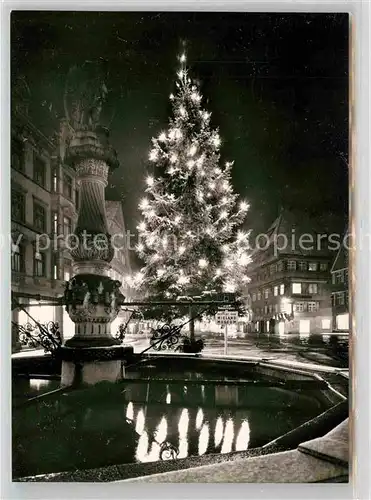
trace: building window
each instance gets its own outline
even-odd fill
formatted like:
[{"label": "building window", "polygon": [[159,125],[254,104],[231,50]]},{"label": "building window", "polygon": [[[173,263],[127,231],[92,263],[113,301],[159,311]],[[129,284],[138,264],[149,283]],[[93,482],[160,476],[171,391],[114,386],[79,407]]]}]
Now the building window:
[{"label": "building window", "polygon": [[68,198],[68,199],[72,199],[72,179],[69,175],[65,174],[63,176],[63,192],[64,196]]},{"label": "building window", "polygon": [[332,280],[333,284],[339,284],[344,283],[344,273],[341,269],[341,271],[335,271],[333,274],[333,278]]},{"label": "building window", "polygon": [[317,262],[309,262],[308,265],[308,271],[317,271],[318,267]]},{"label": "building window", "polygon": [[41,231],[45,231],[46,223],[46,212],[44,207],[35,201],[34,204],[33,208],[34,214],[34,226],[37,230]]},{"label": "building window", "polygon": [[260,290],[257,294],[257,300],[260,301],[261,299],[261,294]]},{"label": "building window", "polygon": [[319,307],[319,302],[308,302],[308,312],[314,312],[318,311]]},{"label": "building window", "polygon": [[63,233],[66,237],[67,236],[72,233],[72,223],[70,218],[65,216],[63,218]]},{"label": "building window", "polygon": [[277,271],[279,272],[283,271],[284,267],[283,261],[279,261],[277,265]]},{"label": "building window", "polygon": [[252,301],[255,302],[256,300],[256,295],[254,292],[252,296]]},{"label": "building window", "polygon": [[69,281],[71,277],[72,269],[72,261],[69,259],[64,258],[63,265],[64,279],[65,281]]},{"label": "building window", "polygon": [[51,170],[51,181],[52,191],[54,192],[58,192],[58,168],[57,166],[53,166]]},{"label": "building window", "polygon": [[347,313],[345,314],[343,314],[336,316],[336,325],[338,330],[349,330],[349,314]]},{"label": "building window", "polygon": [[337,294],[337,301],[338,305],[344,305],[345,303],[345,293],[343,292],[341,292]]},{"label": "building window", "polygon": [[45,178],[46,168],[45,161],[41,158],[39,156],[35,156],[37,157],[34,157],[34,180],[35,182],[43,187],[45,187]]},{"label": "building window", "polygon": [[58,232],[58,213],[56,212],[52,212],[53,231],[54,234],[57,234]]},{"label": "building window", "polygon": [[54,253],[52,259],[52,276],[54,280],[58,280],[59,278],[59,265],[58,254],[56,253]]},{"label": "building window", "polygon": [[35,249],[34,256],[34,275],[37,277],[43,277],[45,276],[46,266],[46,255],[41,252],[37,252]]},{"label": "building window", "polygon": [[328,264],[326,263],[320,263],[320,271],[327,271],[328,267]]},{"label": "building window", "polygon": [[317,294],[318,292],[318,284],[316,283],[310,283],[312,284],[308,284],[308,293],[311,294]]},{"label": "building window", "polygon": [[274,296],[277,296],[278,295],[279,287],[278,286],[274,286]]},{"label": "building window", "polygon": [[293,283],[292,286],[292,293],[295,294],[301,294],[302,292],[302,284],[300,283]]},{"label": "building window", "polygon": [[286,285],[282,284],[280,286],[280,295],[284,295],[285,291],[285,286]]},{"label": "building window", "polygon": [[299,260],[298,265],[299,270],[304,271],[308,270],[307,269],[307,263],[304,261],[300,261]]},{"label": "building window", "polygon": [[300,320],[299,325],[299,334],[309,334],[310,332],[310,320]]},{"label": "building window", "polygon": [[268,314],[268,308],[267,304],[264,308],[264,313],[267,314]]},{"label": "building window", "polygon": [[279,304],[275,304],[275,312],[278,313],[279,311]]},{"label": "building window", "polygon": [[24,171],[24,149],[23,142],[20,140],[16,138],[12,138],[11,145],[11,167],[18,170],[22,172]]},{"label": "building window", "polygon": [[264,291],[264,297],[266,300],[269,296],[269,290],[267,287]]},{"label": "building window", "polygon": [[273,264],[271,265],[270,266],[270,274],[272,275],[276,273],[276,266],[277,265]]},{"label": "building window", "polygon": [[24,267],[25,262],[24,255],[24,247],[21,245],[12,245],[11,252],[11,267],[12,271],[17,272],[24,272]]},{"label": "building window", "polygon": [[11,197],[11,217],[12,219],[17,221],[24,222],[25,220],[25,195],[15,190],[12,190]]},{"label": "building window", "polygon": [[287,263],[287,269],[290,270],[296,270],[296,261],[294,260],[289,260]]},{"label": "building window", "polygon": [[326,330],[331,328],[331,320],[329,319],[322,319],[322,329],[326,329]]},{"label": "building window", "polygon": [[305,303],[303,302],[299,302],[295,303],[295,311],[298,312],[304,312],[305,308]]}]

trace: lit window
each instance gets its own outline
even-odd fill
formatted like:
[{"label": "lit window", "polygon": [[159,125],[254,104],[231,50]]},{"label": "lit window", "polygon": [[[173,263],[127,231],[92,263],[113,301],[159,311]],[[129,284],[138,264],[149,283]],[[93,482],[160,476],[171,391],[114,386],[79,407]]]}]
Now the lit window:
[{"label": "lit window", "polygon": [[294,260],[289,260],[287,263],[287,269],[290,270],[296,270],[296,261]]},{"label": "lit window", "polygon": [[56,253],[54,253],[52,258],[53,260],[52,275],[54,280],[60,279],[59,278],[59,267],[58,254]]},{"label": "lit window", "polygon": [[299,261],[298,265],[299,269],[299,270],[304,271],[306,271],[307,267],[307,263],[304,261]]},{"label": "lit window", "polygon": [[299,333],[302,334],[309,334],[310,332],[310,320],[300,320],[299,325]]},{"label": "lit window", "polygon": [[329,319],[323,319],[322,322],[322,329],[325,329],[326,330],[331,328],[331,320]]},{"label": "lit window", "polygon": [[53,212],[52,217],[53,215],[53,230],[54,234],[57,234],[58,232],[58,216],[57,212]]},{"label": "lit window", "polygon": [[71,277],[72,271],[72,262],[70,259],[66,259],[66,257],[63,262],[64,279],[65,281],[69,281]]},{"label": "lit window", "polygon": [[320,263],[320,271],[327,271],[328,267],[328,265],[325,261],[325,263]]},{"label": "lit window", "polygon": [[252,301],[255,302],[256,300],[256,296],[255,292],[252,296]]},{"label": "lit window", "polygon": [[286,285],[282,284],[280,286],[280,295],[284,295],[285,291],[285,286]]},{"label": "lit window", "polygon": [[279,321],[278,329],[279,335],[284,335],[285,331],[285,324],[282,320],[280,323]]},{"label": "lit window", "polygon": [[264,291],[264,298],[266,298],[266,300],[269,296],[269,290],[267,287]]},{"label": "lit window", "polygon": [[309,262],[308,266],[308,270],[311,271],[317,271],[318,265],[317,267],[317,262]]},{"label": "lit window", "polygon": [[278,294],[279,288],[280,287],[276,286],[274,288],[274,296],[277,296]]},{"label": "lit window", "polygon": [[319,302],[308,302],[308,312],[313,312],[318,311],[319,307]]},{"label": "lit window", "polygon": [[57,167],[55,166],[53,166],[51,170],[51,180],[52,190],[53,192],[57,192],[58,190],[58,176]]},{"label": "lit window", "polygon": [[261,292],[259,291],[257,295],[257,300],[260,301],[261,299]]},{"label": "lit window", "polygon": [[305,303],[303,302],[299,302],[295,303],[295,311],[298,312],[303,312],[305,309]]},{"label": "lit window", "polygon": [[317,294],[318,292],[318,287],[317,283],[310,283],[312,284],[308,284],[308,293],[311,294]]},{"label": "lit window", "polygon": [[268,312],[268,306],[265,306],[264,309],[264,313],[267,314]]},{"label": "lit window", "polygon": [[349,330],[349,314],[347,313],[345,314],[344,314],[336,316],[336,325],[338,330]]},{"label": "lit window", "polygon": [[292,286],[292,293],[295,294],[301,294],[302,292],[302,284],[300,283],[293,283]]}]

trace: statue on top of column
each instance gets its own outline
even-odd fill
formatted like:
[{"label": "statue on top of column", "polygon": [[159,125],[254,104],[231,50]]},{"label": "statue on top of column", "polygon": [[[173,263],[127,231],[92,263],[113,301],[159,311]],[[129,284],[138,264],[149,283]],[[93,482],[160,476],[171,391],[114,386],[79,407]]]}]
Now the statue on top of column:
[{"label": "statue on top of column", "polygon": [[100,121],[103,106],[107,98],[108,90],[101,73],[99,65],[87,61],[80,67],[73,66],[69,71],[66,82],[64,97],[64,107],[67,120],[70,126],[74,131],[81,130],[95,130],[101,125]]}]

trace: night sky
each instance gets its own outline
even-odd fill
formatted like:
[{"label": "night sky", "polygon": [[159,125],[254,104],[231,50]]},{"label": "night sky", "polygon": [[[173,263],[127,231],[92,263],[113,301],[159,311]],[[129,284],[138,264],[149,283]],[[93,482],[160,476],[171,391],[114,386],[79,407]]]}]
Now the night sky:
[{"label": "night sky", "polygon": [[50,135],[63,113],[63,92],[69,67],[87,61],[100,62],[109,92],[106,114],[111,119],[111,140],[119,155],[120,167],[111,177],[107,198],[122,199],[127,226],[134,231],[139,217],[137,205],[145,187],[144,180],[151,137],[156,136],[166,127],[170,109],[169,94],[173,91],[180,43],[180,39],[187,39],[188,60],[192,76],[201,82],[201,89],[207,109],[212,112],[212,126],[219,126],[222,141],[222,160],[234,160],[233,181],[235,190],[252,204],[246,225],[256,231],[264,231],[277,216],[281,207],[305,209],[315,213],[331,212],[346,219],[348,208],[348,14],[158,13],[12,12],[12,77],[25,76],[32,94],[31,114],[37,126]]}]

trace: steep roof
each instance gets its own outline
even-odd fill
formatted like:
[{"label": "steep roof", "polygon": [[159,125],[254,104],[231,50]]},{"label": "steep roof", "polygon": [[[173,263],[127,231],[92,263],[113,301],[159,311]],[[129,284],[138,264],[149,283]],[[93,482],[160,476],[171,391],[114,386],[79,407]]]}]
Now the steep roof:
[{"label": "steep roof", "polygon": [[252,255],[254,263],[262,262],[270,257],[282,255],[305,256],[330,256],[332,252],[329,246],[328,235],[335,234],[340,222],[338,217],[331,214],[323,214],[315,216],[305,212],[297,210],[281,210],[279,215],[264,234],[256,236],[252,243],[253,249]]},{"label": "steep roof", "polygon": [[344,269],[347,269],[349,265],[349,254],[348,245],[344,243],[348,240],[349,233],[348,228],[345,233],[343,238],[342,243],[337,253],[332,266],[331,268],[331,272],[333,272]]}]

